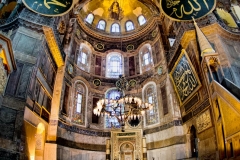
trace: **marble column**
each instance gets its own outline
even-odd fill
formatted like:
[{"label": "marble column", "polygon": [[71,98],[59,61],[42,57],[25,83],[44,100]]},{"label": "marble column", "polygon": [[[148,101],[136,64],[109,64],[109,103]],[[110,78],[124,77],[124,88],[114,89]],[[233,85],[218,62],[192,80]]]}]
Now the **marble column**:
[{"label": "marble column", "polygon": [[143,155],[143,160],[147,160],[147,150],[146,143],[146,139],[144,136],[142,139]]},{"label": "marble column", "polygon": [[110,139],[107,139],[106,142],[106,160],[110,160]]}]

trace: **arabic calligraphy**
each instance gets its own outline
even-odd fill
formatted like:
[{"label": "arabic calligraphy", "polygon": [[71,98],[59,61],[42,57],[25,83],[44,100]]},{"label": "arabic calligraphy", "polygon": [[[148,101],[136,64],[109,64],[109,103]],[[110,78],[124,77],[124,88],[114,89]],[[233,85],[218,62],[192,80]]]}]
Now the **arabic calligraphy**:
[{"label": "arabic calligraphy", "polygon": [[161,7],[164,13],[168,16],[174,19],[179,20],[191,20],[191,17],[198,18],[202,17],[206,15],[213,10],[216,3],[216,0],[160,0],[161,2]]},{"label": "arabic calligraphy", "polygon": [[178,94],[182,102],[183,101],[199,86],[197,85],[199,85],[197,80],[187,59],[185,53],[180,60],[173,73],[172,74],[173,80],[175,84]]},{"label": "arabic calligraphy", "polygon": [[210,112],[211,111],[207,110],[198,117],[197,117],[196,121],[198,133],[212,126]]},{"label": "arabic calligraphy", "polygon": [[73,3],[73,0],[66,0],[68,1],[62,0],[33,0],[23,0],[23,2],[27,8],[28,7],[31,10],[36,12],[40,14],[52,16],[53,15],[58,15],[67,12],[71,7]]}]

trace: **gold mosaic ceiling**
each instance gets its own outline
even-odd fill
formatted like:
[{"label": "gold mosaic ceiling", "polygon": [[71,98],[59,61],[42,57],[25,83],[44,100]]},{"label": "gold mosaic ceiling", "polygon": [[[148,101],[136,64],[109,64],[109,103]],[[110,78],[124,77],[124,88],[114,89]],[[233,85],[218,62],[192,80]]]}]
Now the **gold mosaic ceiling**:
[{"label": "gold mosaic ceiling", "polygon": [[[147,6],[141,2],[137,0],[91,0],[84,5],[80,11],[80,14],[79,14],[82,19],[85,19],[89,13],[93,13],[94,15],[94,20],[92,26],[93,28],[97,26],[99,20],[104,19],[107,23],[107,24],[105,32],[110,32],[110,28],[113,23],[116,22],[121,24],[121,31],[125,33],[125,25],[126,21],[130,20],[134,23],[135,31],[140,27],[138,20],[137,21],[138,16],[142,15],[146,18],[147,22],[153,15],[153,11]],[[118,2],[120,8],[119,19],[115,19],[111,16],[111,12],[114,10],[112,8],[114,3]]]}]

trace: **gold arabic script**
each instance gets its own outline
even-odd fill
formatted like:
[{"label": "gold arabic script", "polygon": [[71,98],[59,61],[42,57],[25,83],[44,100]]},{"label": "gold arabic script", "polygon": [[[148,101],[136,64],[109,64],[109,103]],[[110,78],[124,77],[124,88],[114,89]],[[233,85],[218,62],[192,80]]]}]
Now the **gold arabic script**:
[{"label": "gold arabic script", "polygon": [[184,55],[177,66],[174,72],[173,73],[173,79],[177,90],[179,94],[179,96],[182,101],[186,99],[194,90],[198,85],[198,83],[187,60],[185,56],[186,55]]},{"label": "gold arabic script", "polygon": [[[186,2],[188,3],[180,4],[181,1],[179,0],[166,0],[167,4],[166,2],[166,7],[168,8],[172,8],[173,6],[173,11],[170,15],[171,17],[174,13],[176,16],[177,17],[181,19],[185,15],[198,14],[196,13],[192,13],[195,12],[201,11],[202,7],[198,1],[199,0],[193,0],[192,2],[189,0]],[[205,1],[207,0],[203,0],[204,3],[207,9],[209,10],[209,7],[207,2]]]}]

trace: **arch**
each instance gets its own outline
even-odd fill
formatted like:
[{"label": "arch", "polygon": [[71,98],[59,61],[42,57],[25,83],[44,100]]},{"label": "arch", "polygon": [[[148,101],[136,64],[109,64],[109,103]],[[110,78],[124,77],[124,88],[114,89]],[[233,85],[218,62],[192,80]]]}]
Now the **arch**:
[{"label": "arch", "polygon": [[111,32],[114,33],[119,33],[120,31],[120,25],[117,23],[113,23],[111,27]]},{"label": "arch", "polygon": [[106,26],[106,21],[104,20],[99,20],[97,27],[97,28],[101,30],[105,30]]},{"label": "arch", "polygon": [[106,58],[106,77],[111,78],[119,78],[119,75],[123,74],[123,69],[124,71],[123,66],[124,66],[123,63],[123,58],[121,54],[117,52],[112,52],[108,54]]},{"label": "arch", "polygon": [[155,82],[151,81],[144,85],[142,91],[142,98],[144,102],[152,103],[153,105],[153,109],[146,112],[145,113],[145,123],[144,121],[145,126],[154,125],[158,123],[159,123],[159,115],[157,93],[157,87]]},{"label": "arch", "polygon": [[125,23],[126,31],[131,31],[135,29],[134,26],[133,22],[130,20],[129,20]]},{"label": "arch", "polygon": [[85,43],[81,43],[80,45],[78,54],[77,59],[77,66],[81,69],[87,72],[91,71],[90,70],[90,59],[92,52],[91,48],[86,44]]},{"label": "arch", "polygon": [[139,56],[140,72],[142,74],[144,72],[149,70],[154,66],[153,61],[152,54],[152,50],[151,45],[147,43],[148,44],[143,45],[140,49],[139,52]]},{"label": "arch", "polygon": [[141,26],[145,24],[146,22],[146,20],[144,16],[142,15],[141,14],[138,18],[139,25]]},{"label": "arch", "polygon": [[86,121],[87,117],[86,118],[87,112],[87,108],[88,92],[88,88],[86,84],[81,80],[77,80],[74,82],[74,86],[72,91],[74,96],[71,98],[73,98],[72,102],[71,118],[71,122],[78,125],[82,125],[84,126],[86,125]]},{"label": "arch", "polygon": [[94,15],[91,13],[89,14],[88,15],[85,20],[87,23],[92,24],[94,19]]},{"label": "arch", "polygon": [[190,137],[191,147],[192,157],[197,157],[197,142],[196,129],[194,125],[192,125],[190,129]]},{"label": "arch", "polygon": [[120,146],[120,156],[121,158],[119,159],[130,160],[134,159],[134,149],[135,151],[134,145],[130,142],[123,142]]}]

